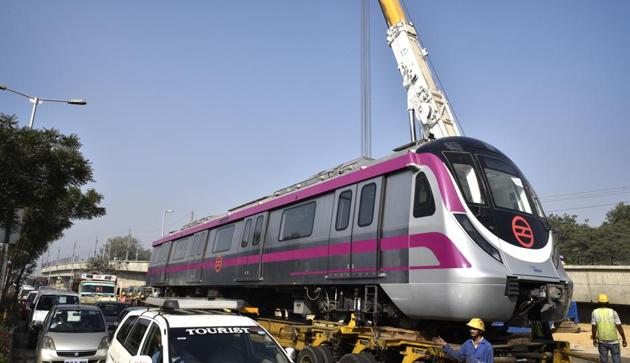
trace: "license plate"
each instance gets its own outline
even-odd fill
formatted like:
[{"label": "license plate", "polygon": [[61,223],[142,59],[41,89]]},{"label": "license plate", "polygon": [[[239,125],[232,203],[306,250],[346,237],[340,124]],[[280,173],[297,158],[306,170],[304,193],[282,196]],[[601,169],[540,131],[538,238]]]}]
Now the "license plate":
[{"label": "license plate", "polygon": [[65,358],[64,363],[88,363],[88,359],[82,359],[76,358],[74,359],[66,359]]}]

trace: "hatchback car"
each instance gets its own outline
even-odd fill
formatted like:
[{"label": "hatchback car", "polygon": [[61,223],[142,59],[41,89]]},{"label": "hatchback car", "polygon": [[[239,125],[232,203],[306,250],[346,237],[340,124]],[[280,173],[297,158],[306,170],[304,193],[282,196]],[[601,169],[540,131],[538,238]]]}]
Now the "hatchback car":
[{"label": "hatchback car", "polygon": [[99,307],[86,305],[56,305],[50,311],[43,324],[38,342],[36,356],[37,363],[63,362],[68,363],[101,363],[105,361],[109,342],[109,337],[104,317]]}]

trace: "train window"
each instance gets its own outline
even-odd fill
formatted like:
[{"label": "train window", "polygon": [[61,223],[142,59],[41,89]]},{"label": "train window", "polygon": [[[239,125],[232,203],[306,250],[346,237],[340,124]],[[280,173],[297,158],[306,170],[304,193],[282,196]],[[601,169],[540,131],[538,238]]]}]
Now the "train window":
[{"label": "train window", "polygon": [[245,225],[242,238],[241,241],[241,247],[245,248],[248,244],[249,237],[251,230],[252,219],[248,219],[245,224]]},{"label": "train window", "polygon": [[231,243],[233,238],[235,227],[234,223],[230,225],[217,230],[215,240],[213,251],[214,253],[219,252],[228,251],[231,247]]},{"label": "train window", "polygon": [[252,245],[255,246],[259,244],[261,239],[263,224],[264,217],[262,215],[257,217],[254,229],[253,236]]},{"label": "train window", "polygon": [[360,199],[361,197],[359,208],[358,226],[362,227],[367,226],[371,224],[373,220],[374,209],[376,194],[376,184],[371,183],[362,187],[361,192]]},{"label": "train window", "polygon": [[413,210],[413,216],[417,218],[422,217],[433,215],[435,211],[435,204],[430,185],[428,179],[424,173],[419,173],[416,177]]},{"label": "train window", "polygon": [[451,164],[462,193],[468,203],[485,204],[485,203],[478,176],[477,175],[471,155],[467,153],[461,153],[449,152],[445,154]]},{"label": "train window", "polygon": [[184,259],[189,239],[188,237],[186,238],[180,239],[175,242],[175,248],[173,256],[173,261],[176,261]]},{"label": "train window", "polygon": [[518,175],[516,169],[508,163],[493,158],[481,157],[484,165],[484,169],[493,198],[496,207],[508,209],[532,214],[532,209],[527,196],[526,189],[522,179]]},{"label": "train window", "polygon": [[338,231],[344,230],[348,227],[350,218],[351,205],[352,201],[352,190],[346,190],[340,194],[338,199],[336,220],[335,225],[335,229]]},{"label": "train window", "polygon": [[314,201],[309,203],[285,209],[282,215],[280,230],[280,241],[282,241],[310,236],[312,233],[316,208],[316,204]]}]

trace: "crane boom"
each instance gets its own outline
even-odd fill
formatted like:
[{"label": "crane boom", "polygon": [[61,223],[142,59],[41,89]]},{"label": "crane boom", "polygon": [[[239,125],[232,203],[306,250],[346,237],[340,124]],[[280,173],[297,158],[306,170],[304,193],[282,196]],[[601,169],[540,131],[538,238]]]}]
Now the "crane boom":
[{"label": "crane boom", "polygon": [[403,85],[407,91],[407,99],[409,116],[411,140],[415,142],[417,138],[415,124],[416,119],[420,124],[424,138],[440,138],[450,136],[462,136],[443,91],[439,89],[434,79],[426,58],[428,52],[422,47],[415,28],[411,21],[409,21],[399,0],[378,0],[388,26],[387,35],[387,41],[394,54],[398,67],[403,79]]}]

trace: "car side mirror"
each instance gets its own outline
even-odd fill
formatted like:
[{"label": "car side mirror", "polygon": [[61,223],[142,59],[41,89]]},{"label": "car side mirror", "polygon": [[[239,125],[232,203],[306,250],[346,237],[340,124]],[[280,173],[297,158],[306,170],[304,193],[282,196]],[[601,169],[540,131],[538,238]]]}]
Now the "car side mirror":
[{"label": "car side mirror", "polygon": [[295,360],[297,355],[297,353],[295,349],[291,347],[286,347],[284,349],[286,353],[289,357],[291,360]]},{"label": "car side mirror", "polygon": [[152,363],[152,359],[150,356],[144,355],[140,355],[142,356],[135,356],[130,358],[129,363]]}]

